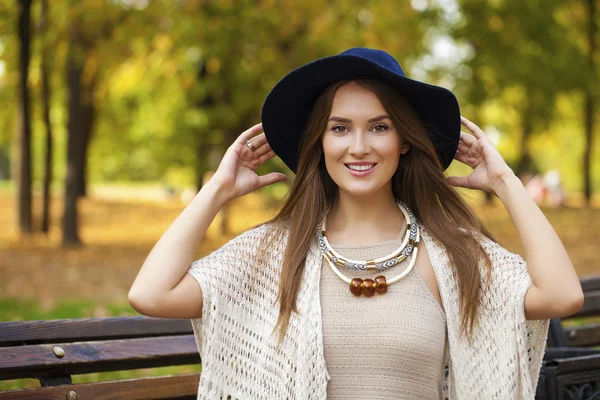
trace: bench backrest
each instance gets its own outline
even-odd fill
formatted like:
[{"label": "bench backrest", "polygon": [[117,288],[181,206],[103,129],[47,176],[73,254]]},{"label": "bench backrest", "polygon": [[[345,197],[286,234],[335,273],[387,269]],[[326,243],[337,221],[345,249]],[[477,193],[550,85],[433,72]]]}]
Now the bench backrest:
[{"label": "bench backrest", "polygon": [[71,375],[100,372],[178,365],[199,364],[200,360],[190,321],[141,317],[117,317],[84,319],[12,322],[0,322],[0,380],[27,378],[39,379],[42,387],[0,393],[0,399],[32,399],[36,398],[53,399],[170,399],[196,398],[199,378],[198,373],[151,378],[80,384],[72,385]]},{"label": "bench backrest", "polygon": [[561,320],[552,320],[549,333],[548,345],[552,347],[588,347],[600,345],[600,323],[590,323],[580,326],[565,328],[565,321],[587,317],[600,317],[600,277],[594,276],[595,277],[582,278],[581,283],[585,298],[582,308],[577,313]]}]

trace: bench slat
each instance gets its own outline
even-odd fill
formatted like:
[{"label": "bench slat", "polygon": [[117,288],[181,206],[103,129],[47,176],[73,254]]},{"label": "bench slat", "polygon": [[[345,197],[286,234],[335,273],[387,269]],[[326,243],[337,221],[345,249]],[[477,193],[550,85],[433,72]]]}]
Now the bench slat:
[{"label": "bench slat", "polygon": [[185,399],[196,400],[200,376],[199,373],[131,379],[118,381],[110,381],[60,386],[47,388],[39,388],[15,390],[0,393],[0,400],[64,400],[70,390],[75,391],[79,399],[109,400],[144,400],[173,399],[181,400]]},{"label": "bench slat", "polygon": [[584,294],[584,303],[581,309],[576,313],[567,318],[577,318],[581,317],[598,315],[600,312],[600,290],[596,290],[594,291],[586,291]]},{"label": "bench slat", "polygon": [[587,325],[568,328],[565,328],[565,333],[569,347],[585,347],[596,346],[600,345],[600,324],[591,324]]},{"label": "bench slat", "polygon": [[56,320],[4,322],[0,323],[0,347],[27,344],[34,344],[96,340],[116,339],[168,335],[180,335],[193,333],[190,319],[171,319],[140,317],[112,317],[107,318],[64,319]]},{"label": "bench slat", "polygon": [[600,290],[600,276],[593,276],[589,277],[581,278],[580,281],[582,288],[584,292],[596,291]]},{"label": "bench slat", "polygon": [[196,364],[200,362],[198,350],[193,335],[115,340],[86,343],[71,343],[58,345],[63,349],[65,354],[63,358],[56,357],[53,352],[54,345],[37,345],[0,348],[0,380],[47,376],[66,375],[143,368],[149,368],[161,366]]}]

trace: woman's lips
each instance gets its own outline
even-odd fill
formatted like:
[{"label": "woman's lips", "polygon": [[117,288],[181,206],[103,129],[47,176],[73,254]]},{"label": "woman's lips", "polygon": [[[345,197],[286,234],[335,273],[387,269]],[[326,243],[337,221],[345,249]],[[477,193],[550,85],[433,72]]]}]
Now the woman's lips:
[{"label": "woman's lips", "polygon": [[[350,168],[346,163],[345,165],[346,169],[354,176],[359,177],[363,177],[368,175],[376,168],[377,164],[373,162],[373,166],[370,169],[366,170],[354,170]],[[367,164],[351,164],[354,165],[369,165]]]}]

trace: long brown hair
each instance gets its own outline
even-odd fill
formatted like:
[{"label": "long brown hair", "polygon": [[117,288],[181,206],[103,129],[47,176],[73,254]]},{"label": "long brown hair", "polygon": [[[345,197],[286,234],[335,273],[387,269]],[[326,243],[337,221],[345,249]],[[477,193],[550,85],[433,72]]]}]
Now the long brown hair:
[{"label": "long brown hair", "polygon": [[[472,332],[482,291],[480,273],[477,265],[480,259],[485,259],[488,281],[491,269],[489,259],[473,233],[479,233],[493,239],[491,234],[484,226],[454,188],[446,182],[441,164],[426,128],[422,125],[413,108],[396,89],[382,82],[364,79],[352,80],[377,95],[397,130],[410,145],[410,150],[400,158],[398,167],[392,178],[392,190],[395,197],[405,202],[429,233],[443,245],[447,251],[458,285],[461,316],[461,329],[469,338]],[[308,251],[315,238],[316,227],[323,211],[334,203],[339,189],[327,172],[324,161],[321,138],[326,129],[336,90],[349,81],[340,81],[329,86],[318,97],[308,117],[300,145],[297,173],[281,211],[269,222],[289,229],[288,243],[284,253],[278,297],[280,305],[280,312],[276,326],[279,330],[279,343],[285,336],[292,312],[298,312],[296,301],[304,270],[304,266]]]}]

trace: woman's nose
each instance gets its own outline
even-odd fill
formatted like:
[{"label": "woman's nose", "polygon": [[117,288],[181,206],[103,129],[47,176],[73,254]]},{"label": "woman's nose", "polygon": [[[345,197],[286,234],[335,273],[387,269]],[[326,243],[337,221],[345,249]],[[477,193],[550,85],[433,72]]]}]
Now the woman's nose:
[{"label": "woman's nose", "polygon": [[366,154],[370,151],[370,147],[367,138],[365,134],[358,132],[352,136],[352,140],[348,149],[349,153],[357,156],[361,155]]}]

